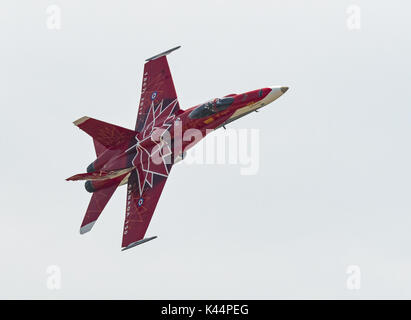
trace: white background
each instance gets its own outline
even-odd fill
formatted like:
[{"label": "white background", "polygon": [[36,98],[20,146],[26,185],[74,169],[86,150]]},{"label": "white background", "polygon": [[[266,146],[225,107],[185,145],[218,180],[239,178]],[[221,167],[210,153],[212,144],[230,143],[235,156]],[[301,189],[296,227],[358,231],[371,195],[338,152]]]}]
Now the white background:
[{"label": "white background", "polygon": [[[0,103],[1,109],[0,298],[292,298],[411,298],[410,107],[411,5],[405,1],[119,1],[7,1],[0,4]],[[85,115],[134,129],[144,59],[177,45],[183,47],[168,57],[181,107],[186,108],[218,96],[274,85],[290,86],[290,90],[277,101],[262,110],[230,124],[229,128],[255,128],[260,130],[260,169],[256,176],[240,176],[240,165],[175,165],[146,235],[159,235],[158,239],[125,252],[120,251],[125,205],[125,188],[119,189],[90,233],[80,236],[79,227],[90,197],[81,183],[65,182],[67,176],[84,171],[95,156],[91,139],[72,125],[72,121]],[[61,7],[61,30],[47,30],[47,7],[53,3]],[[348,30],[346,9],[352,3],[361,7],[361,30]],[[346,269],[350,264],[361,267],[361,290],[348,290]],[[61,290],[49,290],[46,285],[48,265],[58,265],[61,269]]]}]

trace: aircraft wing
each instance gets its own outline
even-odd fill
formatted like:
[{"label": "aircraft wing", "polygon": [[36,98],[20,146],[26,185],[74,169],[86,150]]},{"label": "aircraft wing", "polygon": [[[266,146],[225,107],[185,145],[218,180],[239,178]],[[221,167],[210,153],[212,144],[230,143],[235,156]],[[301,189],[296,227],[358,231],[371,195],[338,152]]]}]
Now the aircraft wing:
[{"label": "aircraft wing", "polygon": [[[137,153],[132,161],[134,168],[128,180],[126,212],[123,234],[122,250],[125,250],[155,238],[155,237],[144,239],[145,234],[159,199],[172,166],[171,158],[172,154],[171,142],[166,139],[159,141],[151,150],[144,147],[144,141],[153,138],[152,134],[157,129],[161,129],[160,135],[169,130],[179,110],[179,106],[176,93],[167,60],[166,55],[180,47],[176,47],[148,59],[144,67],[141,96],[137,118],[136,127],[138,134],[136,138],[140,145],[137,149]],[[160,162],[152,160],[161,158]]]},{"label": "aircraft wing", "polygon": [[157,237],[144,238],[147,229],[167,179],[167,177],[156,175],[153,182],[152,187],[145,189],[141,195],[138,184],[138,180],[136,171],[133,171],[128,180],[126,210],[125,222],[123,231],[122,250],[128,249],[145,242],[153,239]]},{"label": "aircraft wing", "polygon": [[[154,110],[158,116],[162,111],[157,109],[163,109],[170,105],[172,102],[176,102],[177,96],[166,56],[168,54],[181,47],[176,47],[152,57],[146,60],[143,77],[141,95],[135,130],[141,132],[150,121],[148,120],[151,110]],[[178,101],[173,108],[172,112],[174,113],[179,110]],[[168,111],[166,116],[169,116]]]}]

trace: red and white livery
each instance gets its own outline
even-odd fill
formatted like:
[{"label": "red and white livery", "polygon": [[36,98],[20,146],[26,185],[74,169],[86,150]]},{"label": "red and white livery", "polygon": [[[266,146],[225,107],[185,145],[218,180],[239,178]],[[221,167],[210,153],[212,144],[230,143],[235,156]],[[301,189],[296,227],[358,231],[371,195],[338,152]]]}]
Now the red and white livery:
[{"label": "red and white livery", "polygon": [[173,164],[180,160],[193,143],[182,138],[186,130],[197,129],[203,138],[211,130],[219,128],[256,110],[274,101],[289,89],[283,86],[267,87],[239,94],[232,94],[219,98],[215,98],[185,110],[180,108],[166,56],[180,47],[176,47],[146,60],[144,71],[140,101],[135,129],[131,130],[87,117],[80,118],[73,123],[93,138],[97,159],[87,167],[87,173],[74,175],[66,180],[85,180],[86,190],[93,193],[80,229],[81,234],[90,231],[107,203],[117,188],[123,184],[127,184],[126,209],[122,245],[122,251],[156,238],[152,237],[144,238],[149,224]]}]

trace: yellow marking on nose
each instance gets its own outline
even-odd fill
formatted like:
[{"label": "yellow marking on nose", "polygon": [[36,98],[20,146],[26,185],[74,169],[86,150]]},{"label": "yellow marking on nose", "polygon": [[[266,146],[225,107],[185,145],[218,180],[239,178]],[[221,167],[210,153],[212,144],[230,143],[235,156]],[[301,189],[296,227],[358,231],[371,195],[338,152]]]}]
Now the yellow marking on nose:
[{"label": "yellow marking on nose", "polygon": [[206,120],[203,122],[206,124],[208,124],[214,121],[214,119],[212,118],[210,118]]}]

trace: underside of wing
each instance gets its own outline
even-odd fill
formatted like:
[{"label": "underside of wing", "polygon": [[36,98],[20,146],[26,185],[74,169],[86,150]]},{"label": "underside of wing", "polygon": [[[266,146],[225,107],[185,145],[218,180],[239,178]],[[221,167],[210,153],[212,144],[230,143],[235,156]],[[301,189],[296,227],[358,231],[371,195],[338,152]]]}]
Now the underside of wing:
[{"label": "underside of wing", "polygon": [[128,180],[126,211],[125,221],[124,225],[122,245],[122,250],[128,249],[145,242],[154,239],[154,237],[144,239],[145,234],[150,222],[166,181],[167,177],[160,176],[156,175],[154,179],[152,187],[147,186],[141,195],[138,184],[138,179],[136,171],[133,171]]},{"label": "underside of wing", "polygon": [[161,116],[169,116],[169,112],[165,115],[162,114],[161,110],[167,107],[172,103],[174,103],[172,113],[176,113],[180,110],[177,100],[177,96],[171,74],[166,55],[180,47],[176,47],[153,57],[148,59],[144,67],[141,95],[136,125],[136,131],[140,132],[144,130],[146,125],[152,122],[147,119],[150,115],[150,110],[155,110]]}]

